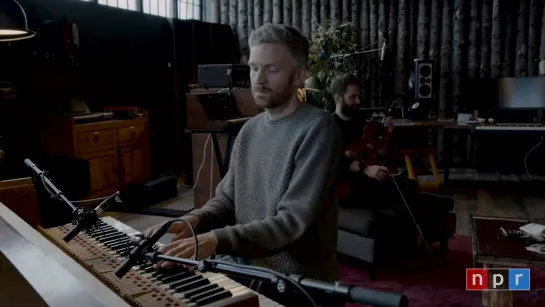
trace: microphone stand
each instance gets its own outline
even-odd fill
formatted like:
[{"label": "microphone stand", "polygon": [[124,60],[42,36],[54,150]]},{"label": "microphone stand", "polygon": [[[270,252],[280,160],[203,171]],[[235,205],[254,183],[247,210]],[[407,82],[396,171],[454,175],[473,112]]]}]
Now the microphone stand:
[{"label": "microphone stand", "polygon": [[346,285],[339,283],[329,283],[301,277],[296,275],[287,276],[268,269],[245,265],[233,264],[227,262],[215,260],[203,260],[199,261],[168,256],[166,256],[156,251],[155,243],[167,232],[171,224],[182,219],[176,219],[167,222],[160,227],[157,231],[148,238],[144,238],[139,241],[137,246],[133,248],[124,262],[118,267],[114,273],[118,278],[122,278],[134,265],[141,264],[148,260],[153,262],[164,261],[195,267],[202,272],[211,272],[231,274],[246,278],[255,279],[271,283],[276,284],[276,288],[280,293],[284,293],[287,288],[287,283],[296,283],[297,287],[301,286],[309,289],[338,297],[346,302],[352,302],[381,307],[408,307],[408,300],[406,296],[385,292],[362,288],[351,285]]},{"label": "microphone stand", "polygon": [[[404,295],[362,288],[352,285],[343,284],[339,282],[330,283],[303,277],[298,275],[289,275],[288,277],[304,288],[328,295],[332,295],[345,302],[349,302],[356,303],[378,307],[408,307],[408,298]],[[153,262],[164,261],[195,267],[201,272],[223,273],[270,283],[276,284],[276,288],[279,293],[284,293],[289,287],[285,279],[271,272],[267,272],[258,268],[246,265],[232,264],[223,261],[211,260],[204,260],[198,261],[162,255],[158,252],[147,252],[144,256]]]},{"label": "microphone stand", "polygon": [[50,197],[61,201],[71,208],[73,217],[72,223],[76,226],[68,232],[62,239],[67,243],[69,242],[83,230],[91,230],[96,226],[99,220],[99,216],[104,210],[109,201],[115,198],[117,202],[120,193],[119,191],[105,198],[95,209],[81,208],[73,205],[71,201],[67,199],[64,195],[47,177],[44,171],[40,170],[31,160],[25,158],[24,162],[29,168],[33,170],[42,181],[46,190],[52,196]]},{"label": "microphone stand", "polygon": [[343,58],[349,57],[351,56],[365,54],[374,52],[381,51],[381,60],[383,60],[386,46],[386,42],[384,42],[382,47],[374,49],[357,51],[352,53],[343,54],[335,55],[331,56],[330,59]]}]

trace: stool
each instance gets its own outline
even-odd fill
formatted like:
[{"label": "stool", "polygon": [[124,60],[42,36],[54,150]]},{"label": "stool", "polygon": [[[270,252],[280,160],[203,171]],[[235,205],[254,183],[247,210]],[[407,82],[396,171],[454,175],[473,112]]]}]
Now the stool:
[{"label": "stool", "polygon": [[[401,150],[401,154],[403,154],[409,178],[413,179],[418,181],[421,188],[426,189],[440,188],[440,178],[435,159],[435,155],[437,150],[434,148],[413,148],[409,149],[405,149]],[[413,155],[427,156],[431,169],[434,178],[434,182],[420,182],[414,169],[411,160],[411,156],[415,156]]]}]

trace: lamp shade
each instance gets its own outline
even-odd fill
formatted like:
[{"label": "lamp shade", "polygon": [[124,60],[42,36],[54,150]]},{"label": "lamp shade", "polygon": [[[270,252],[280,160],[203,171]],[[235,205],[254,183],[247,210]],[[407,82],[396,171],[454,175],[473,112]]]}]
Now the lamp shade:
[{"label": "lamp shade", "polygon": [[319,91],[321,90],[321,86],[320,82],[318,78],[314,76],[309,76],[305,81],[305,89],[308,91]]},{"label": "lamp shade", "polygon": [[29,30],[28,27],[26,15],[20,4],[14,0],[0,0],[0,42],[6,42],[27,39],[32,37],[36,34]]}]

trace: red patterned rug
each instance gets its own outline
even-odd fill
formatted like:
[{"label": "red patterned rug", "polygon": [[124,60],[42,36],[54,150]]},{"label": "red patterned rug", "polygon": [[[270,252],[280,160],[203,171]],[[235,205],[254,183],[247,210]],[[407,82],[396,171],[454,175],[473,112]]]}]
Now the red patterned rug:
[{"label": "red patterned rug", "polygon": [[[411,271],[397,272],[390,270],[379,270],[375,281],[369,280],[368,272],[364,264],[346,259],[340,259],[342,281],[351,283],[368,288],[405,294],[409,299],[409,307],[473,307],[482,306],[481,296],[480,292],[465,291],[465,274],[466,268],[472,268],[472,254],[471,239],[466,236],[457,236],[449,242],[449,250],[445,260],[433,268],[427,268],[421,263],[410,262]],[[530,267],[531,271],[531,292],[514,292],[514,307],[545,307],[545,268]],[[421,254],[417,261],[424,262],[429,261],[425,254]],[[438,246],[432,246],[433,251],[439,253]],[[358,304],[347,304],[346,307],[362,306]]]}]

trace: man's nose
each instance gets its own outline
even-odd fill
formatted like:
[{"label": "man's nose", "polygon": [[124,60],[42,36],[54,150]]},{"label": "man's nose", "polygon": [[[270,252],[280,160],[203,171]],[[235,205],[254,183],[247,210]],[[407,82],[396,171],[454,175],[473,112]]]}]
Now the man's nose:
[{"label": "man's nose", "polygon": [[263,69],[258,69],[256,73],[254,75],[254,82],[257,84],[265,84],[266,82],[266,75]]}]

